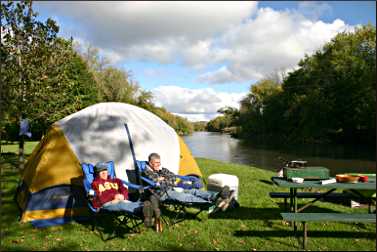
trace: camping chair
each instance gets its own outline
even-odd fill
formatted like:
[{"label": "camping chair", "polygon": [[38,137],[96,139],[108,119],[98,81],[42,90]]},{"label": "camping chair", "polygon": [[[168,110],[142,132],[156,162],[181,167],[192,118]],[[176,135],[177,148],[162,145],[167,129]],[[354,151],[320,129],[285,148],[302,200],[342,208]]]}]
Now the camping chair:
[{"label": "camping chair", "polygon": [[[117,231],[122,228],[126,228],[132,231],[139,231],[138,226],[143,223],[143,218],[142,209],[140,208],[135,209],[133,212],[127,211],[122,211],[116,212],[112,211],[108,211],[104,209],[100,209],[99,211],[92,206],[91,200],[94,196],[94,191],[91,187],[95,175],[94,170],[94,165],[86,163],[81,164],[84,176],[83,181],[84,186],[88,201],[88,207],[89,207],[92,219],[92,231],[94,231],[97,225],[99,220],[105,220],[109,219],[115,224],[117,228],[113,228],[111,229]],[[115,178],[115,174],[114,163],[113,161],[106,162],[107,166],[108,173],[111,178]],[[121,181],[129,188],[140,189],[141,187],[125,181]],[[102,240],[107,240],[117,237],[117,232],[113,238],[111,236],[106,239],[104,239],[101,231],[99,230],[100,235]],[[106,221],[104,227],[109,222]],[[147,189],[148,187],[142,188]]]},{"label": "camping chair", "polygon": [[[215,204],[207,202],[197,202],[179,201],[168,197],[166,200],[161,201],[161,206],[162,204],[164,210],[172,210],[172,216],[171,224],[175,224],[180,222],[186,219],[190,215],[192,218],[199,219],[198,216],[203,210],[208,210]],[[176,186],[185,189],[201,189],[203,186],[200,179],[194,176],[186,176],[176,175],[179,180]],[[163,188],[161,188],[153,181],[140,175],[140,179],[144,185],[150,186],[149,190],[153,191],[163,190]],[[139,170],[139,175],[146,169],[147,161],[142,161],[136,160],[137,167]],[[190,213],[187,209],[192,208],[196,209],[195,213]]]}]

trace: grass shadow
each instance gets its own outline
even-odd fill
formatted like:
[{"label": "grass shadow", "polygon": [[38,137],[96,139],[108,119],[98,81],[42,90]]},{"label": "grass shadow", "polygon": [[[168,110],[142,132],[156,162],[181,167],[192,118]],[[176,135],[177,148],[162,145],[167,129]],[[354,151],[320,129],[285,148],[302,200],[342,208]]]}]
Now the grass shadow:
[{"label": "grass shadow", "polygon": [[[259,208],[245,207],[241,206],[234,209],[230,209],[224,212],[218,212],[210,216],[211,219],[227,219],[248,220],[278,220],[282,219],[280,215],[283,209],[277,208]],[[313,206],[306,212],[339,212],[332,209],[315,206]]]},{"label": "grass shadow", "polygon": [[[78,223],[86,228],[90,232],[94,231],[94,234],[100,237],[102,241],[106,242],[116,238],[124,238],[127,234],[138,233],[139,231],[138,227],[142,224],[142,220],[138,218],[131,219],[124,222],[119,222],[119,218],[122,218],[122,216],[127,216],[127,214],[119,212],[120,213],[107,213],[89,217],[85,219],[79,220],[74,220]],[[135,224],[134,220],[136,220],[139,225]],[[92,230],[94,224],[95,228]]]},{"label": "grass shadow", "polygon": [[262,179],[260,180],[259,181],[268,185],[273,185],[275,184],[271,181]]},{"label": "grass shadow", "polygon": [[[375,233],[371,232],[359,232],[355,235],[356,232],[352,231],[312,231],[308,230],[308,237],[323,237],[346,238],[355,238],[356,235],[358,237],[356,238],[374,239],[376,238]],[[236,230],[233,235],[237,237],[243,237],[247,236],[258,237],[294,237],[295,235],[294,231],[280,230],[270,230],[266,231],[254,230],[246,230],[248,231],[240,230]],[[300,236],[302,235],[302,232],[299,230],[297,234]]]}]

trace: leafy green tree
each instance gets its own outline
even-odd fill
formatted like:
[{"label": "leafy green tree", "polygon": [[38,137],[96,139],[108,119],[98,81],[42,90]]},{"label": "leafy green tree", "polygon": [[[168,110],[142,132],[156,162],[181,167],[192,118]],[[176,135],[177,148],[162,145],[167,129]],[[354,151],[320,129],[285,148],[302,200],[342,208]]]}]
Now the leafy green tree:
[{"label": "leafy green tree", "polygon": [[138,83],[132,79],[131,71],[125,71],[108,65],[109,60],[105,57],[101,57],[97,48],[90,46],[80,50],[80,45],[76,44],[76,50],[80,51],[81,56],[89,66],[94,77],[100,102],[122,102],[132,104],[143,108],[155,114],[176,130],[177,133],[181,135],[191,134],[193,131],[193,125],[186,119],[168,112],[166,109],[157,107],[152,103],[153,96],[152,92],[142,89]]},{"label": "leafy green tree", "polygon": [[[208,131],[220,132],[229,131],[230,126],[231,127],[235,127],[239,124],[238,122],[240,113],[238,109],[232,107],[227,106],[225,107],[220,108],[217,112],[223,115],[217,117],[213,119],[208,122],[206,127]],[[233,129],[232,132],[234,131]]]},{"label": "leafy green tree", "polygon": [[239,134],[245,137],[264,135],[268,134],[268,132],[275,131],[275,127],[279,124],[276,121],[278,120],[280,111],[279,112],[280,103],[279,101],[282,90],[281,86],[275,79],[263,79],[250,87],[250,91],[240,103],[239,121],[240,127],[241,125]]},{"label": "leafy green tree", "polygon": [[139,82],[133,80],[131,71],[121,70],[110,65],[110,60],[106,57],[99,54],[99,49],[89,45],[85,47],[80,45],[79,43],[75,43],[75,48],[80,54],[83,59],[87,64],[95,79],[98,93],[99,101],[106,102],[121,102],[133,104],[149,110],[154,106],[152,102],[153,96],[152,92],[142,89],[138,83]]},{"label": "leafy green tree", "polygon": [[367,25],[356,29],[352,32],[341,32],[323,47],[310,56],[306,55],[299,63],[299,68],[284,78],[282,84],[278,83],[276,78],[262,80],[251,86],[249,94],[241,101],[239,123],[240,135],[245,138],[267,136],[286,141],[307,142],[328,142],[335,141],[368,143],[375,144],[376,118],[375,108],[376,104],[376,67],[375,63],[376,31],[375,26]]},{"label": "leafy green tree", "polygon": [[332,139],[344,141],[370,141],[375,139],[375,110],[376,98],[375,93],[376,73],[375,56],[376,34],[375,27],[368,25],[357,29],[353,32],[343,32],[338,35],[312,56],[307,56],[299,63],[300,69],[290,74],[283,84],[285,98],[289,102],[286,112],[286,117],[292,128],[296,128],[296,138],[308,137],[312,139]]},{"label": "leafy green tree", "polygon": [[[8,121],[1,120],[3,126],[6,122],[17,126],[22,119],[26,117],[43,131],[50,123],[91,103],[95,94],[90,86],[94,82],[85,64],[72,48],[72,42],[57,37],[59,26],[50,18],[44,23],[36,19],[37,14],[32,11],[32,1],[15,2],[1,2],[1,44],[2,84],[2,101],[1,118]],[[20,169],[23,169],[23,137],[20,137]]]},{"label": "leafy green tree", "polygon": [[229,122],[229,123],[228,127],[233,126],[237,124],[238,124],[239,116],[240,114],[239,109],[227,106],[226,107],[220,108],[217,112],[222,114],[226,117]]},{"label": "leafy green tree", "polygon": [[126,72],[113,67],[106,67],[104,70],[96,73],[97,79],[97,84],[98,94],[101,101],[108,102],[121,102],[134,104],[136,101],[137,91],[140,89],[138,85],[130,81],[129,74]]},{"label": "leafy green tree", "polygon": [[151,91],[144,90],[140,89],[137,98],[136,105],[137,105],[144,108],[148,110],[151,110],[153,104],[152,99],[153,99],[153,95]]},{"label": "leafy green tree", "polygon": [[199,122],[194,122],[192,123],[194,128],[194,131],[205,131],[207,126],[207,122],[205,121],[197,121]]},{"label": "leafy green tree", "polygon": [[179,135],[187,135],[192,133],[193,131],[193,124],[191,123],[186,119],[182,117],[173,114],[167,111],[165,108],[153,106],[150,111],[155,114],[159,117],[175,130]]},{"label": "leafy green tree", "polygon": [[[32,81],[34,72],[35,62],[47,58],[51,51],[51,46],[56,38],[56,33],[58,32],[58,28],[54,21],[49,18],[45,24],[35,20],[35,15],[32,10],[32,2],[28,1],[15,3],[9,0],[8,2],[1,2],[1,40],[2,44],[1,49],[1,56],[3,64],[5,70],[2,77],[2,83],[8,83],[6,87],[2,86],[4,90],[2,99],[4,99],[3,105],[7,112],[16,116],[17,121],[21,121],[28,108],[32,107],[30,104],[31,94],[30,89],[37,85],[37,81]],[[20,141],[19,164],[19,168],[23,170],[23,138],[22,136]],[[4,111],[1,117],[4,118]],[[39,57],[34,57],[38,54]]]}]

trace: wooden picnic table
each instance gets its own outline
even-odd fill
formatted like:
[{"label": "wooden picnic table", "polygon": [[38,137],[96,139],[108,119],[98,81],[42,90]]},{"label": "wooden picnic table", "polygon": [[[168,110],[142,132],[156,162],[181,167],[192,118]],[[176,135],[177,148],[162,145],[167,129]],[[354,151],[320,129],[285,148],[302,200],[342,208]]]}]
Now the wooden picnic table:
[{"label": "wooden picnic table", "polygon": [[[280,213],[284,220],[293,221],[294,233],[297,230],[296,221],[300,221],[303,222],[304,234],[304,240],[303,245],[305,250],[307,241],[307,230],[306,221],[338,221],[361,222],[376,222],[376,215],[367,213],[350,214],[338,213],[330,213],[326,212],[318,213],[302,213],[302,211],[315,203],[315,202],[324,198],[338,189],[350,190],[356,194],[362,199],[363,195],[359,193],[359,190],[376,190],[376,182],[375,178],[370,178],[367,182],[347,183],[339,183],[339,182],[328,184],[321,184],[321,180],[306,180],[302,183],[295,183],[282,177],[272,177],[271,179],[278,187],[289,188],[290,212],[288,213]],[[298,209],[297,204],[298,199],[297,194],[297,189],[304,189],[306,188],[313,188],[325,190],[325,192],[321,193],[313,200]]]},{"label": "wooden picnic table", "polygon": [[[333,192],[338,189],[347,189],[353,192],[358,195],[359,195],[362,199],[363,195],[359,193],[359,190],[376,190],[376,182],[375,178],[368,179],[368,182],[348,183],[343,183],[335,182],[337,183],[326,184],[322,185],[320,180],[306,180],[302,183],[295,183],[287,180],[287,179],[280,177],[272,177],[271,179],[274,183],[280,187],[286,188],[290,188],[290,212],[300,212],[311,205],[315,202],[323,198],[327,195]],[[303,189],[308,188],[327,189],[328,191],[323,193],[318,197],[316,199],[305,205],[299,209],[297,209],[297,189]]]}]

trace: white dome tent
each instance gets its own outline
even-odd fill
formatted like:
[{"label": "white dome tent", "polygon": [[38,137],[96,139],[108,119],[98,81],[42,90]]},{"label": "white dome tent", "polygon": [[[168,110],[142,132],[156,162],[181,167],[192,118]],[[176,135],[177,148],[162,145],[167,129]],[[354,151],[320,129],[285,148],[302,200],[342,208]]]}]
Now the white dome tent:
[{"label": "white dome tent", "polygon": [[84,196],[76,190],[72,190],[73,187],[78,188],[82,186],[82,176],[81,163],[92,163],[103,162],[113,160],[115,165],[116,176],[124,180],[128,180],[126,170],[134,170],[134,163],[125,126],[127,124],[134,147],[136,159],[141,160],[147,160],[149,153],[156,152],[160,154],[162,165],[175,173],[182,175],[194,175],[201,176],[201,172],[186,145],[173,129],[153,113],[133,105],[122,103],[109,102],[96,104],[68,116],[54,123],[34,150],[25,165],[22,184],[17,193],[17,201],[22,211],[21,221],[31,221],[36,226],[50,225],[64,223],[70,220],[75,216],[85,216],[87,212]]}]

